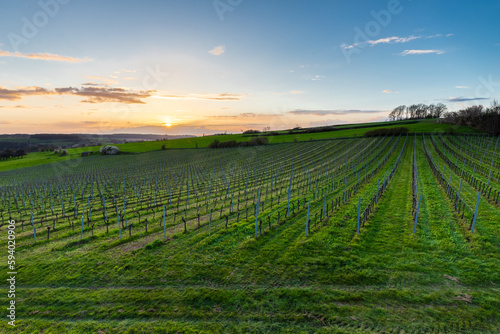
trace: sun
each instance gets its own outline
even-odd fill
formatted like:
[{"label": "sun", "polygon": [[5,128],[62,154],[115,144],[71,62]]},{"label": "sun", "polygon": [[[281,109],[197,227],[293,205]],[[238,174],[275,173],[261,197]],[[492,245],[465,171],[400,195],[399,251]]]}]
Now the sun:
[{"label": "sun", "polygon": [[171,119],[168,117],[164,117],[163,120],[163,125],[167,127],[171,127],[172,125]]}]

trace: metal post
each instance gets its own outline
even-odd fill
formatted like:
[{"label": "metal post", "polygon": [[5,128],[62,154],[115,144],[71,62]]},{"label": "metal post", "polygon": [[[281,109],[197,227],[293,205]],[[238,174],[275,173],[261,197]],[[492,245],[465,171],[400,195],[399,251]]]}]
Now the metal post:
[{"label": "metal post", "polygon": [[358,205],[358,210],[357,227],[357,233],[359,236],[360,228],[360,217],[361,211],[360,213],[361,207],[361,199],[359,196]]},{"label": "metal post", "polygon": [[36,232],[34,224],[33,215],[33,210],[31,210],[31,220],[33,228],[35,242],[37,241],[36,236]]},{"label": "metal post", "polygon": [[84,222],[85,206],[83,206],[82,211],[82,217],[81,232],[81,241],[83,237],[83,235]]},{"label": "metal post", "polygon": [[477,219],[478,209],[480,198],[481,192],[478,192],[478,194],[476,206],[475,212],[473,220],[472,228],[471,229],[472,233],[474,232],[476,220]]},{"label": "metal post", "polygon": [[420,195],[418,204],[415,218],[414,225],[413,234],[415,234],[416,230],[416,228],[418,220],[419,212],[421,201],[422,195]]},{"label": "metal post", "polygon": [[257,239],[258,231],[258,219],[259,213],[260,195],[260,190],[258,189],[257,193],[258,201],[257,199],[256,210],[256,219],[255,232],[255,236]]},{"label": "metal post", "polygon": [[305,234],[306,238],[308,236],[309,222],[310,205],[311,200],[309,198],[308,207],[307,215],[306,226]]},{"label": "metal post", "polygon": [[324,197],[324,201],[323,214],[322,219],[323,221],[326,214],[326,198],[327,192],[325,188]]},{"label": "metal post", "polygon": [[462,186],[462,183],[463,179],[461,179],[458,193],[456,202],[455,207],[455,211],[457,208],[460,197],[461,190]]},{"label": "metal post", "polygon": [[166,241],[166,228],[165,217],[166,219],[165,214],[165,205],[163,205],[163,217],[164,233],[164,238]]}]

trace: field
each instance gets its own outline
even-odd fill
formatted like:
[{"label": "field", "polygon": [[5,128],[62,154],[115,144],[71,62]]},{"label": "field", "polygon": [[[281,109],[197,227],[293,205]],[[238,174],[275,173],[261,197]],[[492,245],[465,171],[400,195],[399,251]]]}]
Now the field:
[{"label": "field", "polygon": [[[339,131],[286,135],[272,136],[268,137],[270,143],[282,143],[287,142],[316,140],[362,136],[368,131],[376,129],[406,126],[410,132],[420,133],[424,132],[429,133],[443,133],[449,129],[453,129],[458,133],[470,134],[477,133],[477,130],[462,126],[458,127],[452,125],[435,123],[435,120],[423,120],[418,122],[412,121],[398,121],[396,126],[393,122],[383,122],[377,127],[370,127],[378,123],[368,123],[352,125],[360,128],[345,130],[346,125],[338,125]],[[209,144],[215,140],[224,141],[234,140],[239,141],[247,141],[251,139],[240,134],[230,134],[228,135],[221,135],[176,139],[164,141],[157,141],[139,142],[116,145],[125,153],[132,154],[142,153],[161,150],[163,144],[166,149],[183,149],[206,148]],[[50,152],[41,152],[31,153],[22,159],[13,159],[6,161],[0,161],[0,171],[4,171],[14,169],[64,161],[72,159],[79,159],[82,152],[91,151],[98,153],[100,146],[68,149],[68,156],[61,157]],[[277,131],[280,133],[285,131]]]},{"label": "field", "polygon": [[[4,261],[0,267],[0,279],[6,281],[9,271],[16,270],[16,328],[2,321],[0,332],[25,333],[434,333],[500,333],[500,155],[497,138],[467,134],[451,136],[437,132],[435,123],[410,124],[434,135],[412,135],[308,141],[327,138],[325,133],[302,135],[297,143],[286,135],[274,137],[276,145],[216,150],[195,149],[152,151],[138,155],[90,156],[0,172],[2,236],[6,253],[9,219],[15,220],[15,266],[9,269]],[[161,146],[162,142],[123,145],[123,151],[142,152]],[[212,141],[215,137],[201,137],[199,148]],[[0,296],[0,305],[8,305],[7,292]],[[182,145],[192,145],[192,139],[183,139]],[[363,134],[354,128],[350,136]],[[327,134],[335,137],[343,131]]]}]

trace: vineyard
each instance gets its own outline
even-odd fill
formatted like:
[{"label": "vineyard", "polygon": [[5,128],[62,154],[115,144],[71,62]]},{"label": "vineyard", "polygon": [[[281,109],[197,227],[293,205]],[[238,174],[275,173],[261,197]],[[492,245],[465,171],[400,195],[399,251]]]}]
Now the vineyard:
[{"label": "vineyard", "polygon": [[[500,333],[500,171],[499,138],[480,135],[436,135],[402,135],[310,141],[224,149],[192,149],[149,152],[138,155],[96,156],[0,172],[1,240],[7,240],[9,221],[15,220],[18,324],[10,333],[165,333],[231,332],[418,333]],[[5,260],[1,266],[0,279],[6,280],[8,269]],[[7,304],[6,294],[1,294],[0,303]],[[4,321],[0,327],[4,333],[8,328]]]}]

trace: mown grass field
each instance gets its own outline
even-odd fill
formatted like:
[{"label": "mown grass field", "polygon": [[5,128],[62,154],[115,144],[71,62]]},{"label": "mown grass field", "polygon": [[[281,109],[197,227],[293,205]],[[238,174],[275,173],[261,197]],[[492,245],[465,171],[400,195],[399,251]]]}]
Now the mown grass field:
[{"label": "mown grass field", "polygon": [[[500,157],[494,150],[496,138],[473,136],[436,136],[413,136],[343,139],[218,150],[171,150],[134,155],[91,157],[73,165],[70,161],[3,172],[1,182],[3,219],[16,219],[16,260],[18,275],[16,302],[17,327],[12,328],[3,320],[0,331],[16,333],[404,333],[500,333],[500,204],[494,199],[500,188]],[[469,228],[470,209],[462,220],[450,188],[458,190],[461,177],[453,170],[474,173],[474,178],[462,181],[460,201],[474,208],[478,191],[475,179],[485,183],[489,177],[479,167],[489,168],[491,161],[494,172],[487,189],[483,189],[474,234]],[[415,177],[422,200],[415,235],[412,196]],[[357,234],[358,203],[371,209]],[[437,165],[448,183],[441,184],[431,165]],[[7,265],[0,265],[0,279],[6,279]],[[0,228],[2,240],[6,240],[7,232],[5,225]],[[8,304],[7,294],[1,294],[0,305]],[[415,157],[416,173],[411,172]],[[372,202],[378,192],[378,203]]]},{"label": "mown grass field", "polygon": [[[383,128],[390,128],[403,126],[408,127],[410,132],[420,133],[424,132],[429,133],[443,133],[449,129],[453,128],[457,133],[477,133],[477,130],[462,126],[459,127],[447,124],[439,124],[432,120],[424,120],[417,123],[409,120],[408,124],[404,124],[391,125],[391,122],[381,122],[379,127],[367,127],[378,124],[374,123],[357,124],[360,128],[354,129],[305,134],[281,135],[268,137],[270,143],[280,143],[298,141],[319,140],[323,139],[362,136],[368,131]],[[161,150],[163,145],[168,149],[185,149],[206,148],[213,140],[226,141],[234,140],[239,141],[248,141],[252,137],[246,137],[241,134],[198,137],[163,141],[141,142],[122,144],[117,145],[124,153],[141,153]],[[6,161],[0,161],[0,171],[2,171],[63,161],[71,159],[81,159],[81,152],[92,151],[98,155],[100,146],[82,148],[68,149],[68,156],[61,157],[50,152],[39,152],[31,153],[22,159],[13,159]],[[342,129],[347,126],[339,124],[338,128]]]}]

